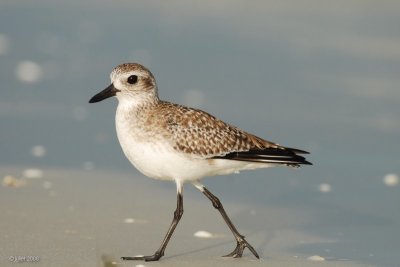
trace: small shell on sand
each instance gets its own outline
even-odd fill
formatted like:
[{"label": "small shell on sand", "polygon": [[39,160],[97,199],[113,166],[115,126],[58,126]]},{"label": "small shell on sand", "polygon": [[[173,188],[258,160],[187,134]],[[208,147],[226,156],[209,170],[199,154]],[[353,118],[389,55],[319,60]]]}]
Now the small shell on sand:
[{"label": "small shell on sand", "polygon": [[307,258],[307,259],[311,261],[316,261],[320,262],[321,261],[325,261],[325,258],[318,255],[314,255]]},{"label": "small shell on sand", "polygon": [[25,169],[23,172],[23,176],[26,178],[33,179],[42,178],[43,176],[43,171],[39,169],[33,168],[29,168],[31,169]]},{"label": "small shell on sand", "polygon": [[135,223],[135,219],[131,218],[126,218],[126,220],[125,218],[123,222],[125,223],[129,223],[127,224],[131,223]]},{"label": "small shell on sand", "polygon": [[35,157],[44,157],[46,154],[46,150],[44,146],[40,145],[36,145],[31,148],[31,154]]},{"label": "small shell on sand", "polygon": [[21,187],[26,185],[26,181],[22,179],[19,179],[10,175],[8,175],[3,178],[2,185],[5,187]]},{"label": "small shell on sand", "polygon": [[332,188],[330,184],[324,183],[322,185],[321,183],[318,187],[319,191],[323,193],[326,193],[331,192]]},{"label": "small shell on sand", "polygon": [[202,238],[212,238],[213,236],[213,234],[209,232],[200,230],[200,231],[195,232],[194,235],[195,237]]},{"label": "small shell on sand", "polygon": [[398,185],[399,183],[399,179],[398,175],[393,173],[388,173],[390,174],[385,175],[383,179],[383,181],[386,186],[393,187]]}]

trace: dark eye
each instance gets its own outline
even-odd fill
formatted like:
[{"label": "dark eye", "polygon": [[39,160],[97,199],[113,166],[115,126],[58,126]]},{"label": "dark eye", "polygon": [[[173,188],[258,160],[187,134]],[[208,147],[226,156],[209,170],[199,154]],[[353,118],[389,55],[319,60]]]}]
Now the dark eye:
[{"label": "dark eye", "polygon": [[132,75],[128,77],[127,82],[130,84],[135,84],[137,82],[138,78],[136,75]]}]

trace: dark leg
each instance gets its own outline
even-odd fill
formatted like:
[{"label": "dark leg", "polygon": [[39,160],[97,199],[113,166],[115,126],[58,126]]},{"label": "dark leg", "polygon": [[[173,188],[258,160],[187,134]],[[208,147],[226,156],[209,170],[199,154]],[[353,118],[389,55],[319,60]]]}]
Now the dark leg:
[{"label": "dark leg", "polygon": [[164,254],[164,252],[171,237],[177,225],[183,214],[183,197],[182,192],[183,186],[184,185],[179,182],[177,182],[177,205],[176,209],[174,213],[174,217],[166,235],[163,240],[160,247],[153,255],[149,256],[145,256],[125,257],[121,257],[122,260],[135,260],[154,261],[158,261]]},{"label": "dark leg", "polygon": [[214,195],[200,183],[197,182],[192,184],[197,188],[206,196],[210,199],[213,205],[220,213],[228,226],[232,232],[237,242],[237,245],[235,249],[230,253],[224,256],[229,257],[233,257],[238,258],[242,256],[243,252],[243,251],[246,247],[253,253],[256,258],[259,258],[259,256],[253,247],[245,240],[244,236],[240,234],[226,213],[219,199]]}]

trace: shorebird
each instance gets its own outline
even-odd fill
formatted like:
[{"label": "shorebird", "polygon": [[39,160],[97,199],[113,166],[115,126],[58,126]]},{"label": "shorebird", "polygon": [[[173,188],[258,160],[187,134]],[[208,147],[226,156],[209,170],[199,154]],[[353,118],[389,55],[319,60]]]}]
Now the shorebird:
[{"label": "shorebird", "polygon": [[156,179],[174,181],[177,188],[177,205],[172,222],[159,248],[153,255],[145,256],[122,257],[123,260],[134,260],[157,261],[163,256],[168,243],[175,229],[183,214],[183,186],[185,182],[190,182],[208,198],[220,213],[233,234],[236,241],[236,246],[234,250],[225,256],[236,257],[241,257],[245,248],[249,249],[255,257],[259,258],[258,253],[237,230],[225,211],[219,199],[208,190],[199,180],[204,177],[237,173],[242,170],[247,170],[277,166],[298,167],[303,164],[312,165],[301,154],[309,153],[299,149],[285,147],[273,142],[268,141],[228,124],[201,110],[188,107],[160,100],[158,96],[158,88],[153,74],[145,67],[136,63],[125,63],[114,68],[110,75],[111,83],[108,87],[91,98],[89,103],[95,103],[115,95],[118,100],[118,104],[115,118],[117,135],[123,151],[127,158],[140,172],[149,177]]}]

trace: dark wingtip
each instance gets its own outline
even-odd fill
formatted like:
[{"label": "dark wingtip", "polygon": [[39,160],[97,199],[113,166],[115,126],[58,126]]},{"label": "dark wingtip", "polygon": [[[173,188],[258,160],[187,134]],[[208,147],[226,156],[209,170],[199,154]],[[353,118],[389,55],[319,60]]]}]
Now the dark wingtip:
[{"label": "dark wingtip", "polygon": [[99,102],[95,100],[93,96],[88,102],[89,103],[94,103]]},{"label": "dark wingtip", "polygon": [[303,150],[294,149],[283,147],[277,148],[252,149],[248,151],[244,151],[232,152],[225,155],[218,156],[212,157],[214,158],[232,160],[247,161],[252,162],[267,163],[271,163],[287,165],[291,165],[299,167],[301,165],[312,165],[312,163],[308,161],[302,156],[298,155],[297,153],[301,154],[305,154]]},{"label": "dark wingtip", "polygon": [[294,148],[286,147],[285,148],[285,149],[290,150],[295,153],[298,154],[310,154],[310,152]]},{"label": "dark wingtip", "polygon": [[295,154],[295,158],[299,159],[299,160],[298,164],[305,165],[313,165],[312,163],[308,161],[302,156],[298,155],[299,154],[310,154],[309,152],[302,150],[294,148],[285,147],[284,149],[293,152]]}]

